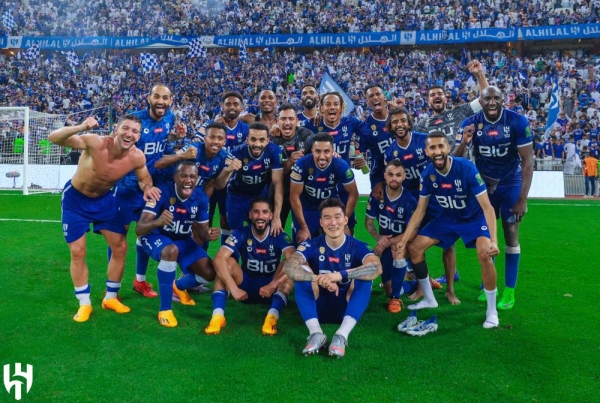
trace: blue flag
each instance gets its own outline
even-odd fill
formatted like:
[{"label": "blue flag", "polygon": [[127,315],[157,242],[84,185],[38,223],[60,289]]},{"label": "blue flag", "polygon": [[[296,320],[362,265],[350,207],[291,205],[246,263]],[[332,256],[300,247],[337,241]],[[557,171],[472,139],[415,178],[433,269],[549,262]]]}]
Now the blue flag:
[{"label": "blue flag", "polygon": [[557,76],[555,76],[553,82],[552,92],[548,115],[546,130],[546,133],[548,133],[555,123],[558,117],[560,106],[560,98],[558,80]]},{"label": "blue flag", "polygon": [[356,107],[350,98],[332,78],[327,72],[323,76],[318,90],[320,95],[323,95],[324,93],[336,91],[340,93],[344,100],[346,106],[343,112],[344,117],[347,115]]},{"label": "blue flag", "polygon": [[241,39],[239,43],[239,52],[240,60],[244,63],[246,63],[248,55],[246,47],[246,45],[243,39]]}]

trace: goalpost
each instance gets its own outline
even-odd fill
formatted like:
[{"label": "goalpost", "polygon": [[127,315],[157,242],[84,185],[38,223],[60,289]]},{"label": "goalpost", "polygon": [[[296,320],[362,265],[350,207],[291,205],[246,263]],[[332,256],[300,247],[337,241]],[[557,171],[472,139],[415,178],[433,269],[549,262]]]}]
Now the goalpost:
[{"label": "goalpost", "polygon": [[[101,112],[108,113],[108,107],[97,108],[82,112],[68,115],[57,115],[33,111],[26,107],[0,107],[0,189],[22,189],[23,195],[48,192],[59,192],[75,171],[77,165],[70,165],[70,150],[50,143],[48,137],[51,132],[64,126],[69,120],[78,124],[87,117]],[[107,134],[109,131],[99,131],[99,134]]]}]

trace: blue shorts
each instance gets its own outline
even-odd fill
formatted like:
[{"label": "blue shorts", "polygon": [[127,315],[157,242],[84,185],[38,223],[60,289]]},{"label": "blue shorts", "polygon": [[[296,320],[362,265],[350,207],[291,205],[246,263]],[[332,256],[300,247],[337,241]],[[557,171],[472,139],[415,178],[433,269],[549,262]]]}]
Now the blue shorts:
[{"label": "blue shorts", "polygon": [[143,198],[144,194],[139,188],[133,189],[129,189],[121,187],[116,187],[115,192],[115,196],[124,225],[129,225],[133,221],[137,222],[141,215],[143,209],[146,203]]},{"label": "blue shorts", "polygon": [[249,211],[255,198],[260,197],[267,197],[267,188],[262,193],[255,196],[243,196],[227,193],[226,199],[227,217],[230,230],[239,230],[243,229],[244,223],[249,221]]},{"label": "blue shorts", "polygon": [[101,229],[124,235],[126,232],[121,215],[120,216],[115,197],[109,192],[97,198],[88,197],[74,188],[69,180],[65,185],[62,196],[61,206],[62,214],[63,234],[67,243],[71,243],[79,239],[89,231],[90,224],[93,224],[94,233],[100,233]]},{"label": "blue shorts", "polygon": [[140,240],[145,253],[153,259],[157,261],[161,261],[161,253],[164,248],[169,245],[175,245],[178,249],[178,255],[177,262],[182,269],[185,270],[197,261],[201,259],[209,257],[206,251],[191,238],[183,240],[174,241],[164,235],[158,234],[152,234],[140,237]]},{"label": "blue shorts", "polygon": [[451,222],[443,216],[438,217],[419,230],[419,234],[440,241],[437,245],[445,250],[450,248],[460,237],[467,248],[475,248],[477,238],[482,237],[490,238],[490,233],[484,216],[482,213],[479,217],[472,221],[464,223],[459,223]]},{"label": "blue shorts", "polygon": [[248,294],[248,299],[243,301],[245,303],[260,303],[269,304],[272,302],[272,298],[265,298],[260,296],[259,292],[262,287],[269,284],[273,280],[273,276],[261,277],[253,277],[249,275],[246,271],[242,270],[243,274],[243,279],[238,287],[243,290]]},{"label": "blue shorts", "polygon": [[493,194],[488,195],[494,209],[497,219],[500,218],[507,220],[514,214],[511,210],[517,201],[521,191],[521,182],[508,185],[501,185],[497,186]]},{"label": "blue shorts", "polygon": [[[311,234],[311,238],[320,235],[321,231],[320,220],[320,212],[317,210],[313,210],[303,209],[303,213],[305,221]],[[295,243],[296,235],[300,227],[294,215],[292,213],[292,220],[293,238]]]},{"label": "blue shorts", "polygon": [[348,303],[347,299],[347,295],[349,288],[349,284],[344,286],[340,286],[338,295],[336,296],[334,292],[330,292],[319,286],[319,296],[316,301],[317,315],[319,322],[324,323],[332,323],[337,324],[341,323],[345,315]]}]

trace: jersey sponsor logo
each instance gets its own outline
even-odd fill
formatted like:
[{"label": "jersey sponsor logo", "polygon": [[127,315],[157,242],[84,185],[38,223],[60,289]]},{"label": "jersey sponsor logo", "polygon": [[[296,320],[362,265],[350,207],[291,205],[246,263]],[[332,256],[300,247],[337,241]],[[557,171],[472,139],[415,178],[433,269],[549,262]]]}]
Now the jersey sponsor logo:
[{"label": "jersey sponsor logo", "polygon": [[255,251],[258,254],[267,254],[267,249],[265,248],[256,248]]},{"label": "jersey sponsor logo", "polygon": [[232,134],[228,134],[226,137],[227,140],[235,140],[236,138],[236,136]]},{"label": "jersey sponsor logo", "polygon": [[337,135],[339,132],[340,131],[336,130],[334,131],[330,131],[327,133],[333,136]]},{"label": "jersey sponsor logo", "polygon": [[210,167],[207,166],[202,164],[201,166],[200,164],[200,169],[202,169],[204,171],[208,172],[210,171]]},{"label": "jersey sponsor logo", "polygon": [[258,164],[256,165],[255,165],[251,168],[254,170],[258,170],[263,168],[263,164]]},{"label": "jersey sponsor logo", "polygon": [[444,119],[442,118],[443,119],[438,119],[433,122],[434,125],[438,125],[442,123],[443,123]]},{"label": "jersey sponsor logo", "polygon": [[291,145],[292,146],[286,146],[286,150],[289,151],[295,151],[295,146]]},{"label": "jersey sponsor logo", "polygon": [[355,176],[354,175],[351,169],[348,169],[346,172],[346,178],[351,179]]},{"label": "jersey sponsor logo", "polygon": [[158,127],[154,129],[154,133],[161,133],[163,132],[163,128]]},{"label": "jersey sponsor logo", "polygon": [[325,177],[319,177],[314,180],[317,182],[326,182],[327,180],[327,178]]},{"label": "jersey sponsor logo", "polygon": [[414,158],[414,155],[413,154],[409,154],[404,156],[401,158],[404,160],[409,160]]},{"label": "jersey sponsor logo", "polygon": [[385,208],[388,212],[393,213],[395,213],[395,210],[391,207],[390,206],[386,206],[386,208]]},{"label": "jersey sponsor logo", "polygon": [[329,257],[329,259],[328,259],[330,263],[334,263],[339,264],[340,259],[337,257]]},{"label": "jersey sponsor logo", "polygon": [[484,185],[484,181],[479,173],[475,175],[475,177],[479,186]]},{"label": "jersey sponsor logo", "polygon": [[488,136],[497,136],[499,134],[498,130],[489,130],[487,133]]},{"label": "jersey sponsor logo", "polygon": [[183,208],[177,207],[175,210],[176,213],[187,214],[187,209]]},{"label": "jersey sponsor logo", "polygon": [[442,189],[452,189],[453,185],[452,187],[452,184],[446,183],[442,183],[444,184],[441,184]]}]

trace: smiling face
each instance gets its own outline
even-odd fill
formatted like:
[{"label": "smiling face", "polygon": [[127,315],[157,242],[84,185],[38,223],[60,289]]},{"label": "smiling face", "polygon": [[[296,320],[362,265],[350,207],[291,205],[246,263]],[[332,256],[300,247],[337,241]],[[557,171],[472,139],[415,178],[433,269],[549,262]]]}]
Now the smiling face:
[{"label": "smiling face", "polygon": [[269,224],[273,217],[273,214],[268,203],[264,202],[254,202],[249,213],[250,222],[251,222],[254,230],[258,235],[262,235],[266,230],[268,228]]},{"label": "smiling face", "polygon": [[398,191],[402,186],[402,184],[405,178],[405,170],[402,166],[387,165],[384,176],[385,181],[388,188],[394,191]]},{"label": "smiling face", "polygon": [[390,124],[391,134],[393,134],[399,142],[407,139],[410,132],[412,128],[408,117],[406,113],[399,113],[391,116],[390,119]]},{"label": "smiling face", "polygon": [[242,110],[242,101],[238,98],[234,96],[229,96],[223,101],[222,106],[222,110],[224,115],[228,120],[232,121],[238,118]]},{"label": "smiling face", "polygon": [[344,211],[341,207],[325,207],[321,212],[320,220],[320,224],[326,236],[333,239],[336,239],[344,236],[344,228],[348,223],[348,219]]},{"label": "smiling face", "polygon": [[331,94],[326,96],[323,100],[321,108],[321,112],[323,116],[323,121],[330,127],[334,127],[338,125],[340,121],[343,111],[342,104],[342,100],[337,95]]},{"label": "smiling face", "polygon": [[248,135],[247,142],[250,152],[253,157],[259,157],[262,153],[267,145],[269,141],[268,136],[268,132],[264,130],[254,129],[250,129]]},{"label": "smiling face", "polygon": [[301,98],[301,103],[304,108],[309,110],[313,109],[317,106],[319,101],[319,97],[318,92],[316,88],[311,86],[307,86],[302,89]]},{"label": "smiling face", "polygon": [[330,142],[324,141],[314,141],[312,148],[312,153],[315,164],[318,168],[323,169],[327,167],[330,163],[333,157],[333,146]]},{"label": "smiling face", "polygon": [[498,119],[501,113],[503,104],[502,94],[500,90],[496,87],[490,86],[483,90],[480,101],[486,118],[491,121],[494,121]]},{"label": "smiling face", "polygon": [[211,157],[217,154],[224,146],[226,142],[226,135],[224,130],[214,127],[210,127],[205,136],[205,152]]},{"label": "smiling face", "polygon": [[446,94],[444,93],[443,89],[439,88],[431,88],[428,93],[428,104],[435,114],[440,114],[444,112],[446,108],[447,100]]},{"label": "smiling face", "polygon": [[183,199],[189,198],[194,190],[198,181],[198,171],[197,167],[193,164],[180,164],[173,178],[176,186],[176,191],[179,197]]},{"label": "smiling face", "polygon": [[445,136],[446,135],[438,137],[428,137],[426,144],[426,153],[434,165],[437,170],[445,174],[449,168],[448,165],[448,156],[450,152],[450,147],[447,139]]},{"label": "smiling face", "polygon": [[139,139],[141,135],[141,123],[133,121],[134,120],[125,119],[119,123],[116,129],[115,141],[121,149],[127,150],[134,146]]},{"label": "smiling face", "polygon": [[269,90],[263,90],[260,94],[258,104],[260,110],[264,113],[269,114],[274,112],[277,105],[277,101],[276,96],[274,92]]},{"label": "smiling face", "polygon": [[150,105],[150,114],[153,119],[158,120],[162,118],[165,114],[167,110],[172,104],[173,101],[171,92],[169,88],[161,85],[156,85],[158,86],[153,87],[150,94],[147,98],[147,100]]}]

